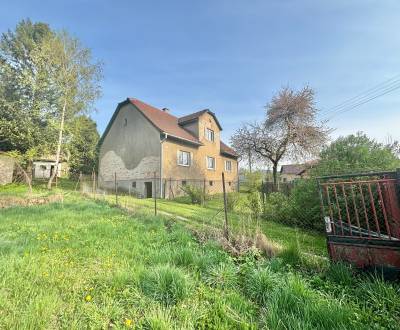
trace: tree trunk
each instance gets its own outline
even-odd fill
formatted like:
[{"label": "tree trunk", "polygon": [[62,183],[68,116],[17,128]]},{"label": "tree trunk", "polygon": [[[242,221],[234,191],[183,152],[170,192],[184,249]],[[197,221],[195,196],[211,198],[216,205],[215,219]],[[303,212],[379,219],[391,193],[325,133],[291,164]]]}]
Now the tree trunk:
[{"label": "tree trunk", "polygon": [[56,156],[55,170],[53,172],[48,182],[47,188],[50,189],[52,188],[52,183],[55,177],[58,173],[58,169],[60,157],[61,149],[63,134],[64,125],[66,108],[66,101],[65,99],[62,111],[60,127],[59,134],[57,149]]},{"label": "tree trunk", "polygon": [[252,172],[252,158],[251,151],[249,148],[248,155],[249,171],[251,174]]},{"label": "tree trunk", "polygon": [[273,191],[275,191],[275,193],[278,189],[278,182],[277,173],[278,163],[273,163]]}]

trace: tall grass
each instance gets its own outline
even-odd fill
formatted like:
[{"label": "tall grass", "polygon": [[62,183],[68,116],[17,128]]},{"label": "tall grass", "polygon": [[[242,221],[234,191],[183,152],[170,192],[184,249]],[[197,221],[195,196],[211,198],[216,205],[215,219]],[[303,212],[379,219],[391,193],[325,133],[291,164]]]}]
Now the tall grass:
[{"label": "tall grass", "polygon": [[63,203],[3,210],[0,214],[0,329],[104,328],[185,329],[320,329],[395,328],[399,323],[399,285],[385,282],[378,278],[366,279],[353,273],[343,265],[335,265],[318,275],[304,270],[304,254],[299,258],[298,248],[268,261],[253,253],[235,259],[221,249],[215,241],[196,242],[192,235],[182,226],[165,222],[162,218],[140,214],[129,215],[118,209],[101,202],[92,202],[70,193]]}]

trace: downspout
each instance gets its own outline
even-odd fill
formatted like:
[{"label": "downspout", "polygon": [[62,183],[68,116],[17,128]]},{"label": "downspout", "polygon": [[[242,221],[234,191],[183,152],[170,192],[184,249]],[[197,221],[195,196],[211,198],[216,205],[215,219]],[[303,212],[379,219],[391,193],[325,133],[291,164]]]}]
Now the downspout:
[{"label": "downspout", "polygon": [[169,134],[164,132],[164,138],[160,140],[160,198],[163,198],[163,186],[162,182],[163,174],[163,142],[167,139],[168,135]]}]

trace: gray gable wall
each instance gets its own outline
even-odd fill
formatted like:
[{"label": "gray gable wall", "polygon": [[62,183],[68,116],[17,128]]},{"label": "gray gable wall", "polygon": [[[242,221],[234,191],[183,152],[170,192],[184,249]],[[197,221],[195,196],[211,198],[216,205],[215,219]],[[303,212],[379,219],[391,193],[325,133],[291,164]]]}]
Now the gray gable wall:
[{"label": "gray gable wall", "polygon": [[127,190],[135,179],[152,179],[155,171],[158,178],[160,175],[160,157],[161,153],[160,144],[160,132],[131,104],[124,104],[120,108],[106,135],[102,141],[99,152],[99,183],[100,187],[112,189],[114,186],[114,173],[116,173],[120,188]]}]

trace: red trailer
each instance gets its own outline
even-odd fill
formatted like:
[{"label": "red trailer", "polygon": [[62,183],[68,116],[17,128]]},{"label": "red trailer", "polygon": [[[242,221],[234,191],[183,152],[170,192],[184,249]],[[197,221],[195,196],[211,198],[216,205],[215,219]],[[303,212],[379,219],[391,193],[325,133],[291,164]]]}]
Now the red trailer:
[{"label": "red trailer", "polygon": [[322,217],[325,222],[327,239],[328,251],[331,259],[335,261],[344,261],[349,262],[360,268],[366,269],[371,268],[400,275],[400,269],[400,170],[391,172],[381,172],[359,173],[349,175],[327,176],[318,178]]}]

